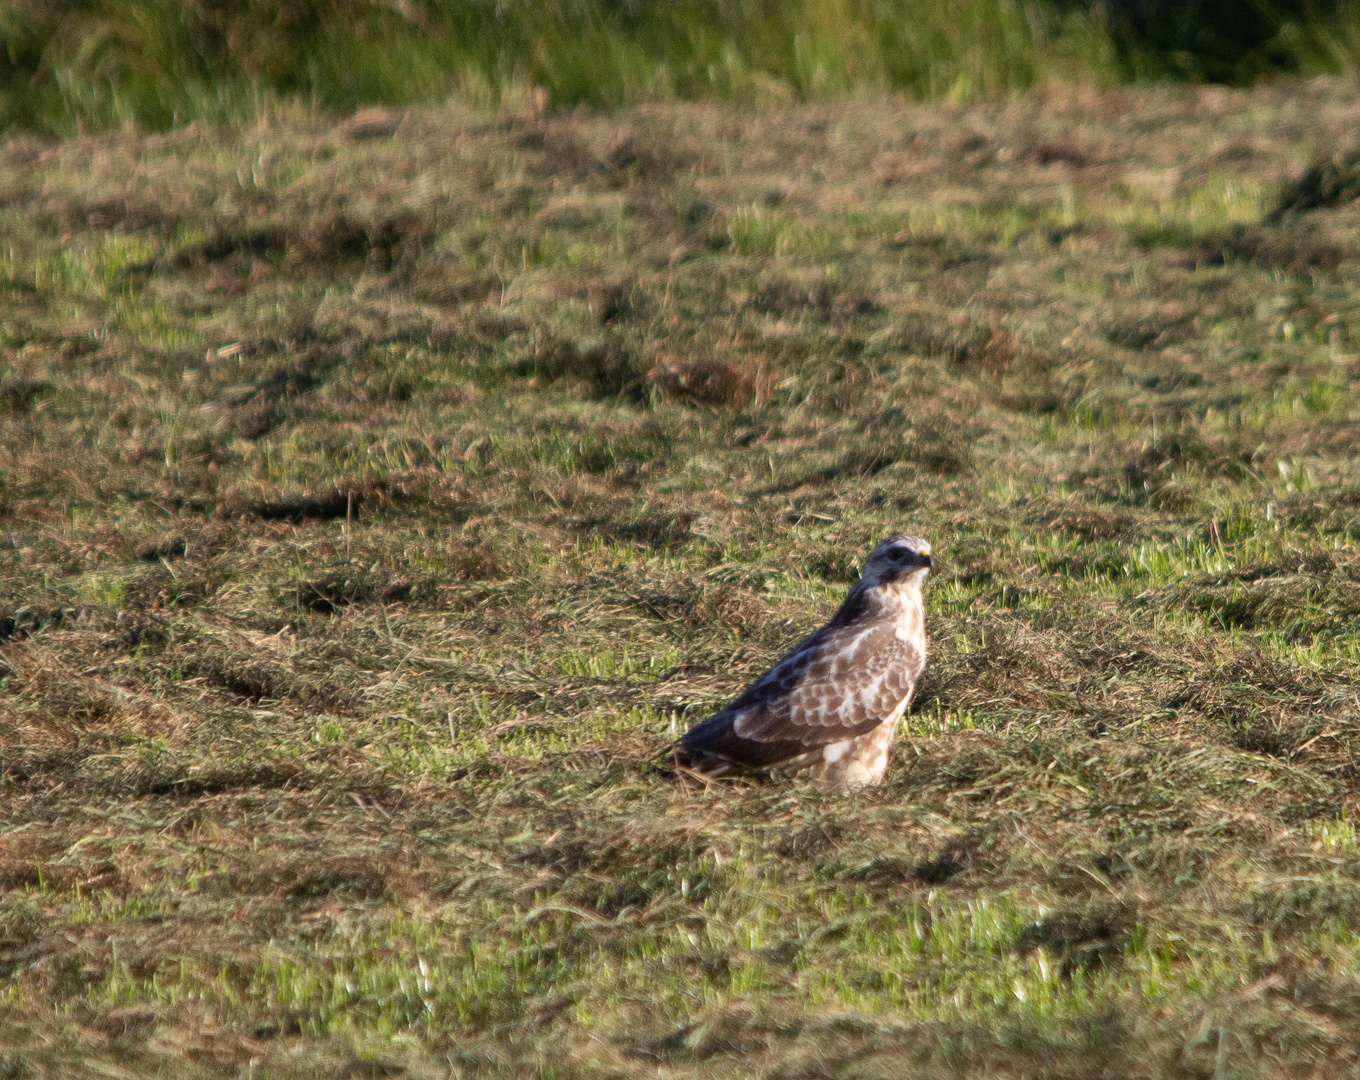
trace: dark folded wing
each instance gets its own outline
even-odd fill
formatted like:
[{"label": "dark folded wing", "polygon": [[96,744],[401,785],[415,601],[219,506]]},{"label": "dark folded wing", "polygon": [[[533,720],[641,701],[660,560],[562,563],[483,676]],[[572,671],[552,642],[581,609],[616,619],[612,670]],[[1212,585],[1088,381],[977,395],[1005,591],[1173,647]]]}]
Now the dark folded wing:
[{"label": "dark folded wing", "polygon": [[912,692],[924,659],[916,645],[899,637],[892,623],[831,626],[817,633],[762,677],[720,714],[730,720],[732,734],[742,739],[765,743],[797,743],[808,750],[866,732],[887,719]]}]

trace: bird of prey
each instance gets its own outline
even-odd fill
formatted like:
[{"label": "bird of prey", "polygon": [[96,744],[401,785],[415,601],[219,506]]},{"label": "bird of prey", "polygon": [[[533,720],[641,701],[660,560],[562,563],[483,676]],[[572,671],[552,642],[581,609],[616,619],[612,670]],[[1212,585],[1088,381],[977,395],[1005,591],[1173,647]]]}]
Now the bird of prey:
[{"label": "bird of prey", "polygon": [[805,771],[839,789],[851,790],[879,782],[885,773],[892,737],[909,704],[926,661],[922,587],[932,567],[931,545],[918,537],[899,535],[884,540],[872,550],[859,579],[829,623],[814,633],[715,715],[690,729],[674,748],[677,765],[712,777],[736,769],[769,769]]}]

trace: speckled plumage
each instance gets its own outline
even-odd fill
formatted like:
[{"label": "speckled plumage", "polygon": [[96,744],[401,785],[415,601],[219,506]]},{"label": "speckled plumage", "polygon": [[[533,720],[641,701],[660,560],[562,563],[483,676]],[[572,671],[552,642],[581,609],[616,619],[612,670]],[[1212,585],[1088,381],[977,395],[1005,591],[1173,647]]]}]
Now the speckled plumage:
[{"label": "speckled plumage", "polygon": [[714,776],[738,768],[804,770],[840,789],[852,789],[879,782],[885,773],[892,738],[914,692],[927,657],[921,588],[932,564],[930,544],[911,536],[894,536],[880,543],[865,562],[864,573],[828,624],[810,636],[726,707],[685,734],[675,750],[679,765]]}]

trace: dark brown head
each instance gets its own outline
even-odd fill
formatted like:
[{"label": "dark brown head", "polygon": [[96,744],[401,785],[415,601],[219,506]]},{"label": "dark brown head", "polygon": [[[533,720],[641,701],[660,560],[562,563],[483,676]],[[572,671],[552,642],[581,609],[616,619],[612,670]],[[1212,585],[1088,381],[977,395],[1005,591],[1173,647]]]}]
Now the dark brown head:
[{"label": "dark brown head", "polygon": [[876,546],[865,562],[860,579],[862,584],[870,587],[898,583],[920,587],[933,566],[932,550],[929,542],[915,536],[897,535],[885,539]]}]

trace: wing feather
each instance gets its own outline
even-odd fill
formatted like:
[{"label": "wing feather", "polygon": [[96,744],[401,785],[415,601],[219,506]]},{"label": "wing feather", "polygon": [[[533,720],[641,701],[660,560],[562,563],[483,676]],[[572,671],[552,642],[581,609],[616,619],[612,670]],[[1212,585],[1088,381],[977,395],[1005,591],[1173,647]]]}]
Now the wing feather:
[{"label": "wing feather", "polygon": [[894,626],[886,622],[825,627],[759,679],[723,712],[730,721],[732,733],[740,738],[762,742],[797,743],[809,749],[866,732],[881,723],[912,693],[924,660],[917,645],[898,636]]}]

